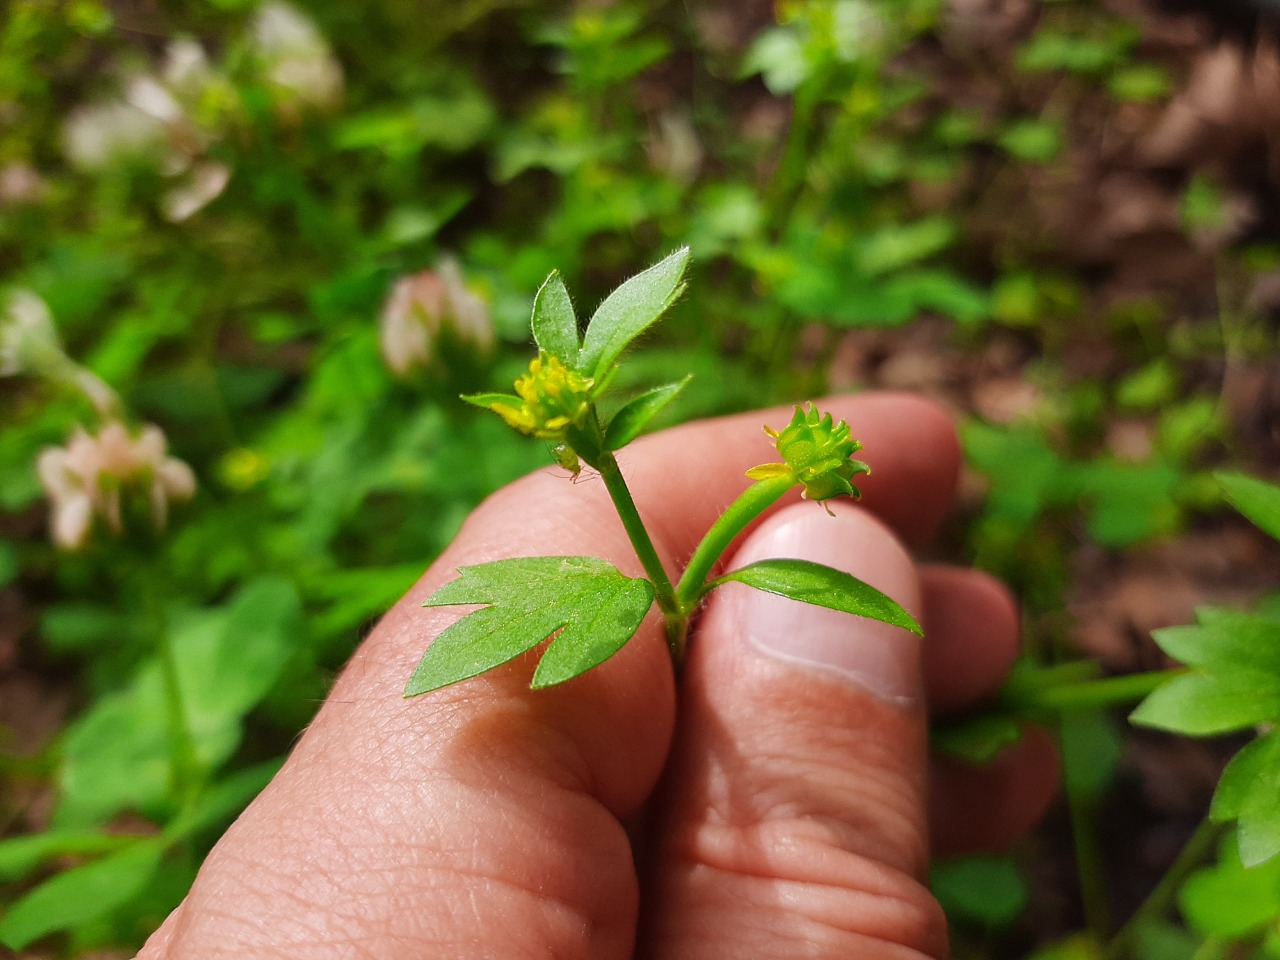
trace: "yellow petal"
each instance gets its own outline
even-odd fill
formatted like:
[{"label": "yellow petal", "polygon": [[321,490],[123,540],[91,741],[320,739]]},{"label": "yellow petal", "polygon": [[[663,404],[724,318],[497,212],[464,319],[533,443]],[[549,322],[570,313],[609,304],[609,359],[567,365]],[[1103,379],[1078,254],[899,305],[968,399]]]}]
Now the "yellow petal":
[{"label": "yellow petal", "polygon": [[754,480],[764,480],[782,477],[791,476],[793,471],[786,463],[767,463],[749,469],[745,475]]}]

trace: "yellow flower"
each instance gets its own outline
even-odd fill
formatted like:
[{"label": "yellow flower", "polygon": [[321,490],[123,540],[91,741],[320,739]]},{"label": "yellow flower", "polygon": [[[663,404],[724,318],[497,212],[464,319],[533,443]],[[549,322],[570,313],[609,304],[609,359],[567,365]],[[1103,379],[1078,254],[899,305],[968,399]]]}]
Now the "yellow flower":
[{"label": "yellow flower", "polygon": [[593,382],[590,378],[583,378],[564,365],[557,357],[541,352],[530,364],[529,371],[514,382],[515,396],[493,395],[465,398],[496,412],[511,426],[525,435],[559,443],[564,442],[570,430],[582,425],[588,413]]}]

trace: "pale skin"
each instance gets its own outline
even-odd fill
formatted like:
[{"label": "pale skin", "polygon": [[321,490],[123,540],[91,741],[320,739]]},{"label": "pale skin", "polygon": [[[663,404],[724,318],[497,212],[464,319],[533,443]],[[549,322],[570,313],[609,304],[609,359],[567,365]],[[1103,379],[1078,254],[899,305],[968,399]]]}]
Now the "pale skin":
[{"label": "pale skin", "polygon": [[[812,511],[835,526],[818,528],[822,558],[874,583],[919,615],[928,638],[890,665],[898,696],[884,697],[846,674],[763,654],[737,630],[745,586],[712,595],[692,634],[687,663],[676,684],[659,617],[652,613],[635,639],[608,663],[561,687],[530,692],[531,658],[415,700],[401,698],[405,682],[429,640],[464,611],[419,606],[460,567],[507,557],[554,554],[603,556],[634,577],[642,572],[601,484],[551,468],[506,487],[477,508],[447,551],[365,640],[281,773],[215,847],[186,900],[147,943],[139,958],[554,958],[699,960],[786,957],[916,960],[946,956],[945,920],[923,882],[928,854],[1003,846],[1030,826],[1055,790],[1055,759],[1046,737],[1032,735],[985,769],[929,760],[926,718],[971,705],[997,688],[1017,652],[1018,616],[1007,589],[982,573],[913,562],[907,548],[925,545],[948,511],[958,471],[959,451],[949,417],[927,401],[904,395],[873,394],[824,400],[820,406],[849,421],[874,472],[861,480],[864,506],[835,505],[835,519],[792,496],[747,534],[742,550],[766,550],[779,529],[810,529]],[[619,459],[667,569],[675,572],[715,517],[747,484],[744,472],[772,454],[760,425],[786,423],[791,410],[778,408],[670,429],[630,446]],[[905,632],[848,618],[864,642],[913,644]],[[798,631],[815,608],[794,604]]]}]

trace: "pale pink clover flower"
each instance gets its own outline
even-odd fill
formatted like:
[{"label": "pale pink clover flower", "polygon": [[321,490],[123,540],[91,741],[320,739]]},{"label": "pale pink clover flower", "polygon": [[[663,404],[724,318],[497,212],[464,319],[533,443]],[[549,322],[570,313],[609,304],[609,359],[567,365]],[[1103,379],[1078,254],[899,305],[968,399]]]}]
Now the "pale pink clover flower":
[{"label": "pale pink clover flower", "polygon": [[107,423],[96,436],[77,426],[65,447],[46,448],[37,459],[37,473],[52,505],[50,521],[52,539],[60,548],[75,549],[85,545],[97,516],[116,534],[123,532],[122,495],[134,489],[146,495],[153,525],[158,531],[166,526],[169,502],[191,499],[196,489],[196,476],[185,462],[167,455],[167,440],[158,426],[145,425],[135,438],[120,421]]}]

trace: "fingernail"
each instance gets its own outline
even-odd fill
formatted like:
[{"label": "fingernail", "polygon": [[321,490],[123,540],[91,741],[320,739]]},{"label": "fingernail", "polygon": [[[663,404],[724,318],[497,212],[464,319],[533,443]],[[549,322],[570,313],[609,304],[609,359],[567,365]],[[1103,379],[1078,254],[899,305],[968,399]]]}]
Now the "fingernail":
[{"label": "fingernail", "polygon": [[[734,596],[725,598],[738,635],[762,655],[839,675],[885,701],[908,704],[922,697],[919,638],[902,628],[770,594],[738,584],[729,584]],[[803,559],[830,566],[858,577],[897,600],[918,618],[920,604],[918,583],[911,559],[890,532],[863,510],[843,508],[831,516],[815,505],[807,503],[784,508],[755,530],[732,560],[734,568],[770,558]]]}]

